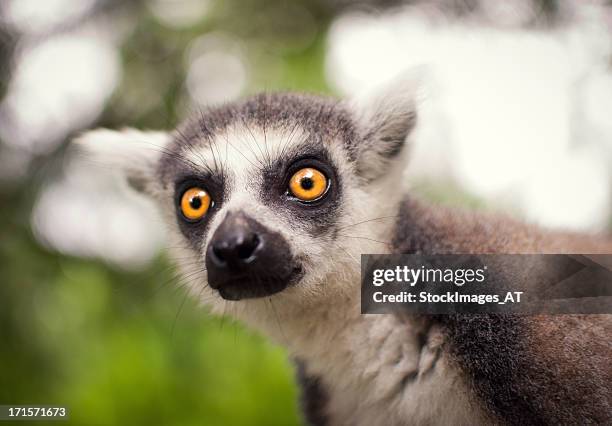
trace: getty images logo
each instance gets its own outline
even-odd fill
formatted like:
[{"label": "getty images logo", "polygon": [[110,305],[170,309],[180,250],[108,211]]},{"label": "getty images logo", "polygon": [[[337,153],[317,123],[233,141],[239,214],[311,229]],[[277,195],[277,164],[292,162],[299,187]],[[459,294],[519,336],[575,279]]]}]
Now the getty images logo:
[{"label": "getty images logo", "polygon": [[480,268],[467,268],[463,269],[443,268],[434,268],[422,266],[419,268],[413,268],[406,266],[396,266],[395,268],[383,269],[374,269],[372,277],[372,284],[377,287],[387,284],[394,283],[406,284],[412,287],[419,283],[442,283],[447,284],[451,283],[460,287],[467,283],[483,283],[486,279],[486,275],[487,265]]}]

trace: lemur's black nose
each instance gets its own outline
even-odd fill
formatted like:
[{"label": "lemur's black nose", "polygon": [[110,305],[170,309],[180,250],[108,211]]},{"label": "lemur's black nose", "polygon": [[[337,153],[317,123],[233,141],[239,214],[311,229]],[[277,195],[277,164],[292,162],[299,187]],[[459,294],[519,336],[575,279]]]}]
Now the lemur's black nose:
[{"label": "lemur's black nose", "polygon": [[301,268],[296,262],[292,255],[288,243],[280,234],[269,229],[256,220],[241,211],[228,213],[210,239],[206,252],[206,262],[208,281],[210,287],[217,290],[223,298],[234,300],[251,297],[257,297],[273,294],[283,289],[301,274]]},{"label": "lemur's black nose", "polygon": [[263,246],[263,238],[257,231],[254,221],[241,212],[236,213],[229,213],[217,230],[210,241],[207,253],[207,259],[217,268],[239,269],[252,262],[256,259],[258,250]]},{"label": "lemur's black nose", "polygon": [[219,267],[239,267],[243,264],[247,264],[255,259],[257,250],[262,244],[260,236],[256,233],[240,227],[238,227],[227,231],[211,242],[211,249],[209,255],[212,261]]}]

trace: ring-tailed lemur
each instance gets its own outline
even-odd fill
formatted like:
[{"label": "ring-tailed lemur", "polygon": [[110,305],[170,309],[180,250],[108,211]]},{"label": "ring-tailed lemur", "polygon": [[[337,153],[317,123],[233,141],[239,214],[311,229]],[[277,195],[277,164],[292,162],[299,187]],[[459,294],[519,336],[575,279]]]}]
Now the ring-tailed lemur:
[{"label": "ring-tailed lemur", "polygon": [[132,186],[154,199],[170,227],[171,251],[196,295],[218,312],[227,311],[286,347],[297,362],[303,388],[303,407],[310,423],[344,425],[612,424],[612,355],[611,351],[612,315],[519,317],[494,315],[449,316],[360,315],[360,253],[612,253],[612,244],[602,239],[548,232],[507,219],[433,207],[411,196],[402,184],[407,142],[416,123],[415,88],[408,80],[359,101],[339,101],[301,94],[262,94],[202,112],[172,133],[98,130],[87,133],[78,141],[96,160],[123,170]]}]

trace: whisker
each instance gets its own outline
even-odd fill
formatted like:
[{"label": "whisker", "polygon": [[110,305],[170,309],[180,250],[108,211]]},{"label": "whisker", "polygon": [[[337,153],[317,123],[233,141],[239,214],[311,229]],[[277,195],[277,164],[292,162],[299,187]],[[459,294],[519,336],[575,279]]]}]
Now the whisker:
[{"label": "whisker", "polygon": [[348,228],[362,224],[385,219],[389,219],[398,218],[402,216],[400,215],[394,215],[392,216],[384,216],[365,220],[348,225],[338,228],[339,231]]},{"label": "whisker", "polygon": [[178,319],[183,308],[190,293],[186,292],[185,293],[185,294],[180,305],[178,310],[175,316],[171,329],[171,333],[170,334],[172,340],[174,336],[174,334],[175,328],[178,321]]},{"label": "whisker", "polygon": [[349,238],[362,239],[383,244],[390,246],[393,244],[390,242],[377,240],[372,238],[360,236],[353,236],[338,234],[339,235],[343,237]]}]

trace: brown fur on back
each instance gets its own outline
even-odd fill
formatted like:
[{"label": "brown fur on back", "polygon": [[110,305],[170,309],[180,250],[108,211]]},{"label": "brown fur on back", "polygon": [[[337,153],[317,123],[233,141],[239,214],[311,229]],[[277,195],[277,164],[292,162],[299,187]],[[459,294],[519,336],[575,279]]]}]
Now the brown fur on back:
[{"label": "brown fur on back", "polygon": [[[445,315],[436,319],[446,326],[449,350],[486,408],[504,424],[612,424],[612,315],[556,315],[552,316],[472,315]],[[600,237],[548,231],[503,217],[441,208],[413,200],[408,200],[402,205],[394,243],[394,252],[432,254],[455,253],[485,254],[490,253],[578,253],[601,254],[612,253],[612,242]]]}]

